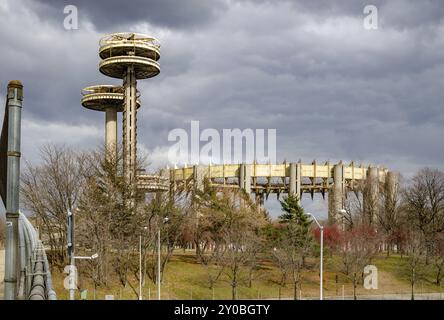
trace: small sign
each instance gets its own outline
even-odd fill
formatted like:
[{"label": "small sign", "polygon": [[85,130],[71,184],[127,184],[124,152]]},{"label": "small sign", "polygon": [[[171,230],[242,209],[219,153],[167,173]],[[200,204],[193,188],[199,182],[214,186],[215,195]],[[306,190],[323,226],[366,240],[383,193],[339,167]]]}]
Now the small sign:
[{"label": "small sign", "polygon": [[105,300],[114,300],[114,295],[105,295]]},{"label": "small sign", "polygon": [[81,300],[87,300],[87,296],[88,290],[84,289],[86,290],[81,290],[80,292],[80,296]]}]

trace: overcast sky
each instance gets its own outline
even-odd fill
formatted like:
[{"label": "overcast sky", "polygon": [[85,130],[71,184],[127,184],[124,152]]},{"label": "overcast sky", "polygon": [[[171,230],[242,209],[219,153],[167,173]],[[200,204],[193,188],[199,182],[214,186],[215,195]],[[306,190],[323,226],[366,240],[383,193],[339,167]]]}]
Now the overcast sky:
[{"label": "overcast sky", "polygon": [[[0,97],[3,102],[8,80],[18,79],[23,82],[25,92],[22,145],[23,159],[38,162],[38,148],[45,143],[56,143],[74,147],[93,148],[103,142],[104,114],[83,109],[80,104],[80,90],[86,86],[100,83],[121,84],[119,80],[99,74],[98,40],[106,33],[126,31],[146,33],[157,37],[161,42],[160,76],[137,83],[142,95],[142,107],[138,115],[138,147],[147,152],[154,167],[165,164],[168,147],[168,132],[176,127],[189,130],[190,120],[199,120],[201,128],[250,128],[277,129],[277,161],[352,161],[386,166],[408,177],[419,168],[425,166],[444,168],[444,106],[444,3],[440,0],[396,0],[384,1],[338,0],[284,1],[210,0],[90,1],[0,0]],[[380,23],[377,30],[367,30],[363,27],[364,7],[369,4],[377,5]],[[70,3],[78,7],[79,29],[65,30],[63,8]],[[319,201],[312,203],[305,198],[304,205],[322,216],[326,214],[325,203]]]}]

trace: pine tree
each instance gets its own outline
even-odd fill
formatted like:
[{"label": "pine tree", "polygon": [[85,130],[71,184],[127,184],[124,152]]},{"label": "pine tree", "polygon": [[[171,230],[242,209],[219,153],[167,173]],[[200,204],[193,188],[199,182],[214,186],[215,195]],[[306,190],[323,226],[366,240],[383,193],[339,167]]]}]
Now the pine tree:
[{"label": "pine tree", "polygon": [[281,223],[292,224],[296,224],[302,227],[308,231],[311,222],[308,217],[305,213],[303,208],[299,204],[298,197],[294,195],[290,194],[282,201],[280,201],[283,213],[279,218]]},{"label": "pine tree", "polygon": [[311,221],[305,213],[303,208],[299,204],[297,196],[290,194],[282,201],[280,201],[282,208],[283,214],[279,216],[280,222],[286,226],[284,230],[288,237],[292,238],[293,244],[295,247],[302,246],[311,239],[311,234],[310,229]]},{"label": "pine tree", "polygon": [[279,266],[284,273],[290,275],[292,279],[294,291],[294,299],[297,299],[298,286],[300,286],[302,279],[302,272],[305,266],[305,259],[311,250],[312,240],[310,229],[311,222],[308,218],[303,209],[299,204],[297,196],[290,194],[282,201],[280,201],[283,213],[279,218],[281,225],[276,231],[275,241],[273,250],[275,259],[279,262]]}]

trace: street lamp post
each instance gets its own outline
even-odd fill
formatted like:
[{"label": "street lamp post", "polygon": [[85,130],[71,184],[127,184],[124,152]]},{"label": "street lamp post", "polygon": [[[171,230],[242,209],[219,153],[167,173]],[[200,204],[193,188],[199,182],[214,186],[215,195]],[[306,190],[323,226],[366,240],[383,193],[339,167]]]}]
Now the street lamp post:
[{"label": "street lamp post", "polygon": [[[73,277],[74,277],[75,281],[74,279],[75,286],[77,286],[77,271],[74,266],[74,261],[77,260],[93,260],[98,258],[100,256],[96,253],[90,256],[76,256],[72,255],[71,259],[72,263],[70,270],[70,275],[68,276]],[[75,288],[74,290],[71,286],[70,291],[70,300],[75,300]],[[74,275],[71,273],[72,272],[74,272]],[[94,294],[95,296],[95,292],[94,290]]]},{"label": "street lamp post", "polygon": [[313,214],[309,213],[306,214],[312,217],[319,228],[320,230],[320,300],[323,300],[323,230],[324,230],[322,225],[321,225]]},{"label": "street lamp post", "polygon": [[161,258],[161,253],[160,251],[161,247],[161,243],[160,226],[158,229],[157,246],[158,250],[158,256],[157,276],[157,296],[158,300],[161,300],[161,296],[160,291],[161,290],[160,281],[161,277],[160,276]]},{"label": "street lamp post", "polygon": [[[142,293],[142,234],[140,234],[139,237],[139,300],[143,300]],[[142,229],[146,230],[148,229],[146,226]]]},{"label": "street lamp post", "polygon": [[70,281],[75,283],[70,283],[69,292],[69,296],[70,300],[75,300],[75,286],[77,286],[76,281],[77,273],[75,267],[75,263],[74,252],[75,248],[74,241],[75,237],[74,236],[74,217],[73,213],[69,209],[67,213],[68,217],[67,226],[68,227],[67,234],[67,248],[69,260],[69,273]]},{"label": "street lamp post", "polygon": [[[160,285],[161,279],[161,271],[160,273],[161,265],[161,239],[160,226],[159,224],[157,239],[158,258],[157,274],[157,296],[158,300],[161,300],[161,283]],[[167,223],[169,220],[168,216],[167,218],[166,216],[163,221],[163,223]]]}]

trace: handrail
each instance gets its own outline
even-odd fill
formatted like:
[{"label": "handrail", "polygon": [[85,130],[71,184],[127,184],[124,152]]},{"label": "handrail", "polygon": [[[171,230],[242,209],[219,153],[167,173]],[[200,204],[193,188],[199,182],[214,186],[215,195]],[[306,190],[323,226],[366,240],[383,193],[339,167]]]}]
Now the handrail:
[{"label": "handrail", "polygon": [[118,43],[127,44],[134,44],[134,43],[146,45],[158,49],[160,48],[160,46],[157,39],[153,37],[137,33],[124,32],[118,33],[109,34],[101,38],[99,42],[100,47],[106,46],[110,44],[120,44]]},{"label": "handrail", "polygon": [[19,215],[19,236],[20,258],[20,275],[18,299],[41,300],[55,300],[57,299],[55,291],[53,290],[52,279],[50,268],[44,247],[41,241],[38,237],[37,232],[25,215],[20,212]]}]

